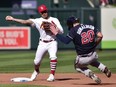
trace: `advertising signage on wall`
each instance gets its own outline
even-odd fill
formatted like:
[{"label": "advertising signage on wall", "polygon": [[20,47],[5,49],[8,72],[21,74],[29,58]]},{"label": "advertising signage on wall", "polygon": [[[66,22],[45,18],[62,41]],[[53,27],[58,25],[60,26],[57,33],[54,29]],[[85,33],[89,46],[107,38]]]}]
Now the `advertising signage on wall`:
[{"label": "advertising signage on wall", "polygon": [[0,49],[30,49],[30,27],[0,27]]},{"label": "advertising signage on wall", "polygon": [[103,39],[101,45],[102,49],[116,49],[116,9],[114,8],[102,8],[101,11],[101,30],[103,34]]}]

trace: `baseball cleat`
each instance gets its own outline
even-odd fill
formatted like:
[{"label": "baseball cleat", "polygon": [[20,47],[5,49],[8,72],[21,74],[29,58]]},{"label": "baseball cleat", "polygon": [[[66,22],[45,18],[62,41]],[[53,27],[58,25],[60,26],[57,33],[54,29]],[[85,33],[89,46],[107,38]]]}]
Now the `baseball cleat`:
[{"label": "baseball cleat", "polygon": [[107,66],[104,71],[105,74],[108,78],[111,77],[111,72],[112,71],[108,70]]},{"label": "baseball cleat", "polygon": [[94,80],[97,84],[101,84],[101,82],[100,78],[97,77],[93,72],[89,72],[89,77]]},{"label": "baseball cleat", "polygon": [[38,74],[38,72],[34,71],[32,74],[30,79],[33,81],[35,80]]},{"label": "baseball cleat", "polygon": [[47,80],[47,81],[51,82],[55,80],[55,79],[53,74],[50,74]]}]

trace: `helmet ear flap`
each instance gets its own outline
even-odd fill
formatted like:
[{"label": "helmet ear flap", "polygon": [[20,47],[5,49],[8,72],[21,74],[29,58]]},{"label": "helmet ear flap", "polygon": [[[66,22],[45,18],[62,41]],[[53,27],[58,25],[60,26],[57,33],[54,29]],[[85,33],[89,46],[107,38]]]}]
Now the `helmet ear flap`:
[{"label": "helmet ear flap", "polygon": [[69,31],[73,26],[73,24],[75,20],[75,17],[71,16],[73,17],[69,17],[67,20],[67,24],[68,28]]},{"label": "helmet ear flap", "polygon": [[69,30],[73,27],[73,23],[72,22],[68,22],[67,20],[68,31]]}]

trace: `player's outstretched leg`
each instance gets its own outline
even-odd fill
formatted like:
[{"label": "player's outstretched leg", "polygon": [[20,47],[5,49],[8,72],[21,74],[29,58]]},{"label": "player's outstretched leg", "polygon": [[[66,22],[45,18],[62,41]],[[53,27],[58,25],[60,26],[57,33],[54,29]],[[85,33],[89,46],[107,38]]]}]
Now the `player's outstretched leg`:
[{"label": "player's outstretched leg", "polygon": [[36,78],[38,74],[38,72],[34,70],[34,71],[31,76],[31,80],[34,81]]},{"label": "player's outstretched leg", "polygon": [[39,66],[41,65],[35,65],[35,69],[31,76],[31,80],[34,81],[39,73]]},{"label": "player's outstretched leg", "polygon": [[103,71],[108,78],[111,77],[111,72],[106,66],[104,70],[105,71]]},{"label": "player's outstretched leg", "polygon": [[104,73],[108,78],[111,77],[111,71],[103,64],[97,61],[95,61],[90,64],[91,65],[99,69],[100,69],[100,71]]},{"label": "player's outstretched leg", "polygon": [[101,84],[101,82],[100,78],[93,73],[89,68],[85,67],[81,68],[76,68],[77,71],[82,73],[93,80],[94,81],[98,84]]},{"label": "player's outstretched leg", "polygon": [[93,80],[98,84],[101,84],[101,82],[100,78],[95,75],[91,70],[89,73],[89,77]]}]

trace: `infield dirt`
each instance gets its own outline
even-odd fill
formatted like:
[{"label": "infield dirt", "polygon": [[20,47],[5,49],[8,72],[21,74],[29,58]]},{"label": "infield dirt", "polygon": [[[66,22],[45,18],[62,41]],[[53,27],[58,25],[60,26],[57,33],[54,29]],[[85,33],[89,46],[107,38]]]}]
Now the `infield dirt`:
[{"label": "infield dirt", "polygon": [[0,84],[26,84],[41,85],[55,87],[116,87],[116,74],[112,74],[111,78],[107,78],[104,74],[96,74],[100,79],[101,77],[102,83],[103,84],[98,85],[91,79],[87,77],[82,74],[78,73],[56,73],[55,78],[56,80],[53,82],[47,82],[46,80],[49,74],[47,73],[43,73],[39,74],[36,80],[31,82],[11,82],[10,80],[11,78],[20,77],[30,77],[31,75],[31,73],[1,73],[0,76]]}]

